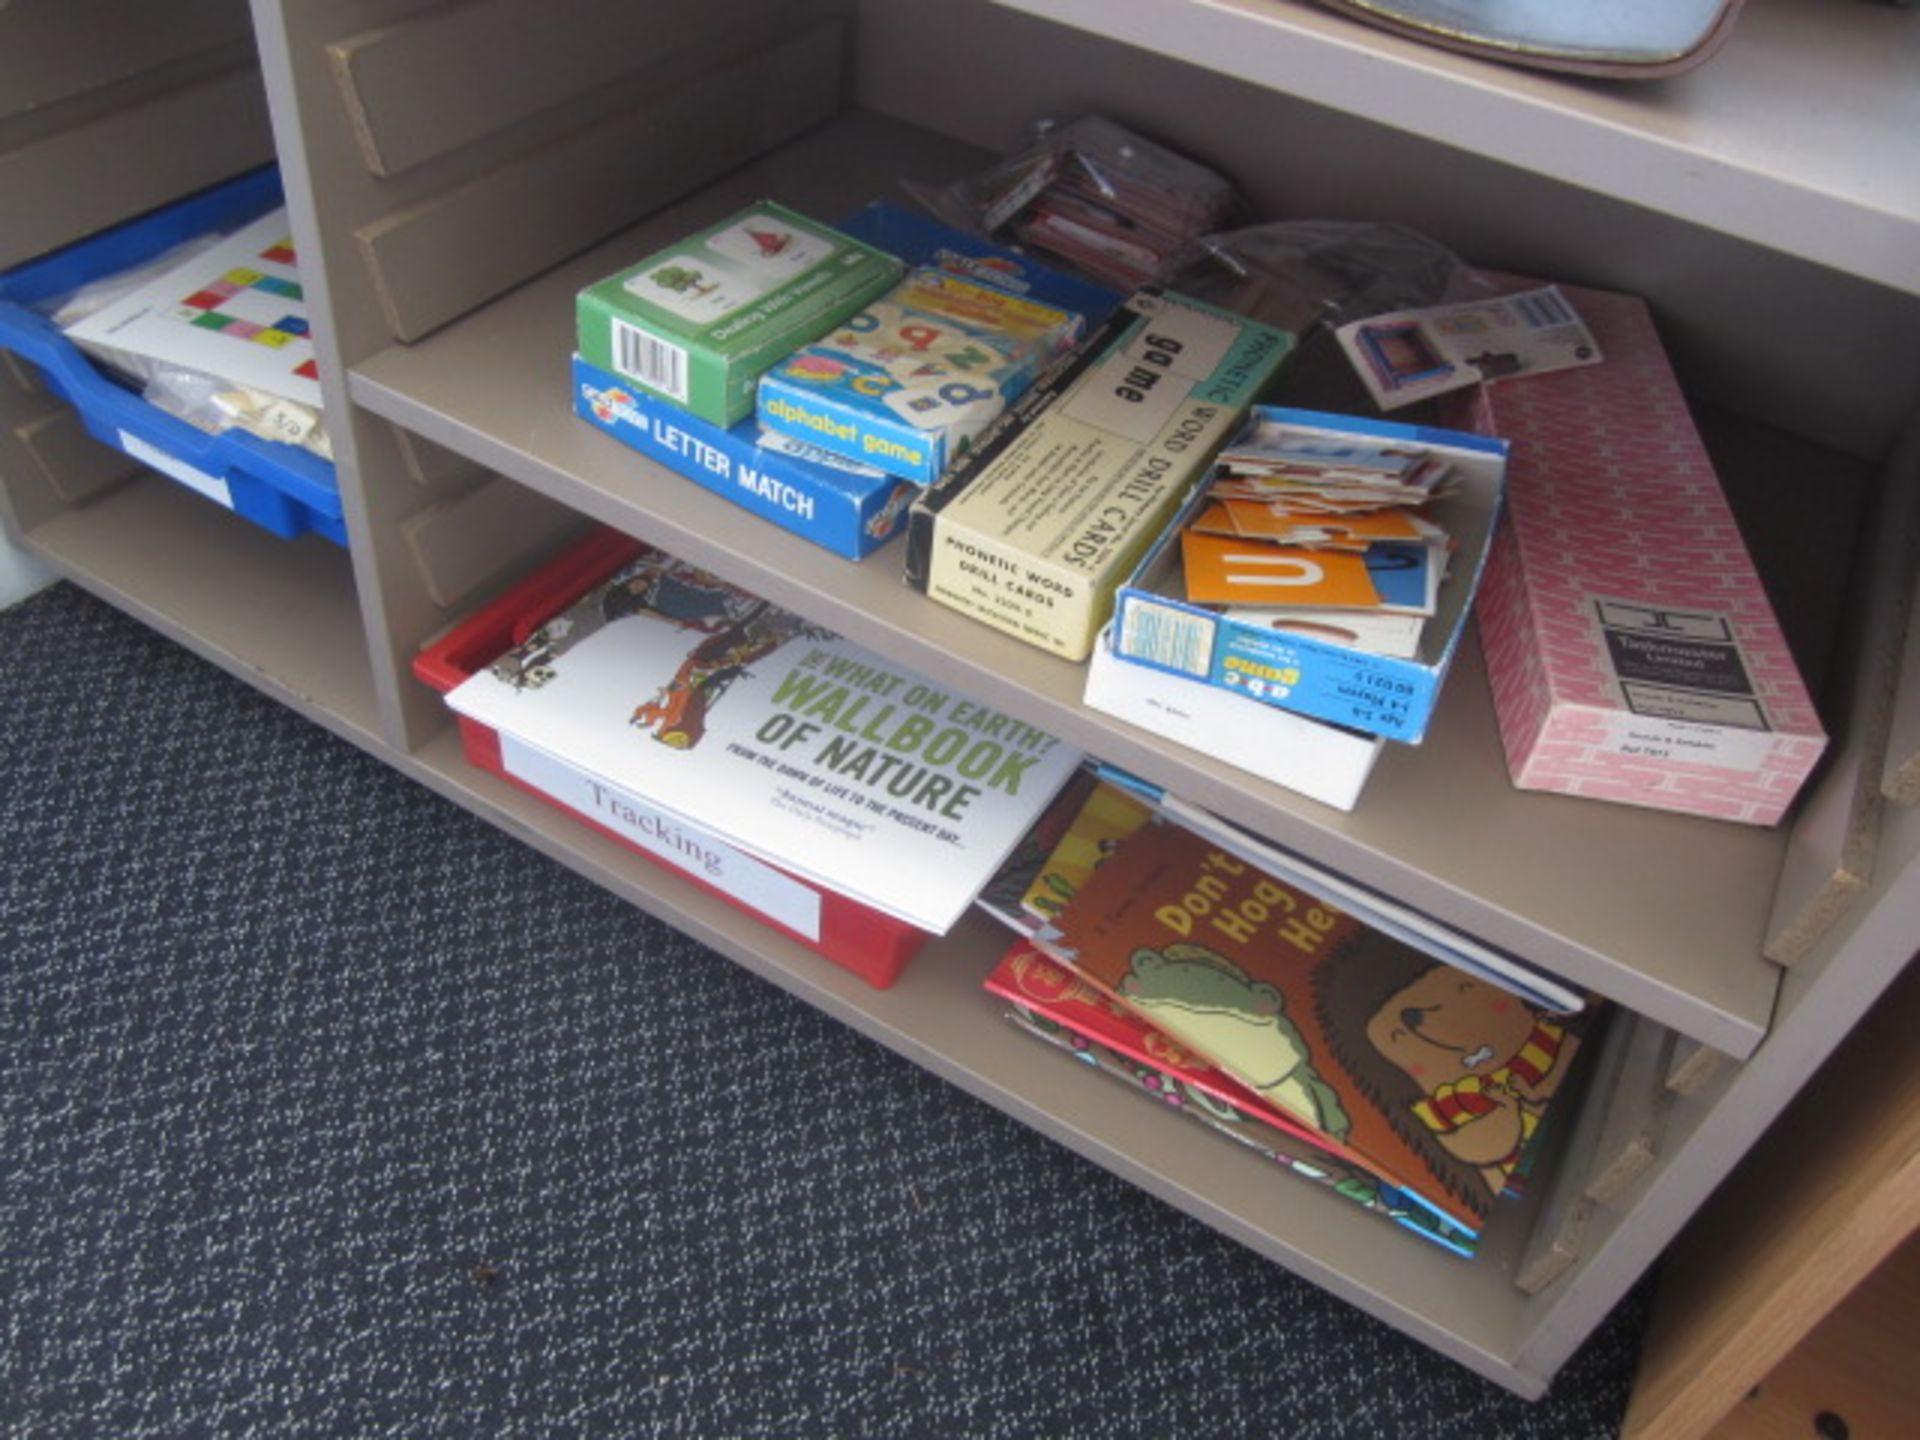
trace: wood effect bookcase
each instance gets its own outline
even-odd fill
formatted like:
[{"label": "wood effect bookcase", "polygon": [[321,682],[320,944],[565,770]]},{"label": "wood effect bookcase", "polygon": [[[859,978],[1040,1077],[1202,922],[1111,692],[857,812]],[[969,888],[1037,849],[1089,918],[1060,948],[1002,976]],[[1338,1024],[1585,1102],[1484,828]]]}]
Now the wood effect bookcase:
[{"label": "wood effect bookcase", "polygon": [[[424,783],[929,1069],[1504,1386],[1538,1395],[1913,953],[1920,930],[1920,816],[1882,795],[1882,772],[1920,748],[1920,663],[1901,653],[1911,602],[1912,413],[1920,358],[1920,93],[1905,83],[1920,57],[1911,13],[1806,0],[1758,0],[1724,52],[1697,75],[1643,87],[1571,81],[1502,68],[1376,33],[1290,0],[654,0],[335,0],[205,0],[189,7],[196,37],[162,47],[146,6],[20,2],[0,12],[0,256],[6,266],[272,157],[280,161],[314,317],[351,545],[279,540],[79,439],[21,366],[0,366],[0,497],[14,542],[79,583]],[[565,376],[575,288],[763,194],[829,218],[901,186],[964,175],[1037,115],[1099,109],[1211,160],[1239,179],[1261,217],[1383,218],[1417,226],[1478,262],[1649,295],[1837,737],[1834,756],[1791,827],[1768,832],[1512,790],[1475,652],[1462,656],[1425,745],[1390,750],[1356,812],[1339,814],[1080,707],[1082,672],[911,595],[890,549],[856,566],[751,518],[572,419]],[[876,992],[465,764],[444,708],[408,671],[414,651],[469,606],[525,574],[589,521],[646,538],[1342,871],[1585,984],[1690,1050],[1729,1058],[1665,1105],[1657,1155],[1597,1201],[1573,1159],[1492,1227],[1480,1260],[1464,1265],[1272,1170],[1013,1033],[978,989],[1000,936],[971,921],[917,959],[896,989]],[[1567,1248],[1556,1279],[1528,1294],[1514,1280],[1556,1238]],[[1598,1086],[1569,1131],[1607,1132],[1621,1100]],[[1787,936],[1791,969],[1762,955]]]}]

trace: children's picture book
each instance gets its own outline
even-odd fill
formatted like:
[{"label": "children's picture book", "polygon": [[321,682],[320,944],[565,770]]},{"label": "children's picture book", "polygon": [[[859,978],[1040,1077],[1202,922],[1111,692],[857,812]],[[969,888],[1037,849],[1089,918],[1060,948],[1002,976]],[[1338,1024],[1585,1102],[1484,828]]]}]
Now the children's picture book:
[{"label": "children's picture book", "polygon": [[322,400],[306,305],[286,209],[276,208],[67,328],[68,339],[111,363],[125,363],[143,375],[155,364],[181,367],[319,410]]},{"label": "children's picture book", "polygon": [[1012,1018],[1024,1027],[1272,1157],[1301,1176],[1334,1186],[1348,1198],[1376,1210],[1461,1254],[1472,1254],[1478,1236],[1372,1173],[1357,1156],[1273,1107],[1230,1076],[1132,1012],[1106,998],[1029,942],[1015,941],[986,980],[985,989],[1008,1002]]},{"label": "children's picture book", "polygon": [[1124,841],[1035,942],[1103,993],[1215,1064],[1263,1099],[1363,1158],[1372,1171],[1415,1193],[1476,1234],[1517,1170],[1580,1050],[1579,1019],[1539,1010],[1511,992],[1391,938],[1178,825],[1159,819]]},{"label": "children's picture book", "polygon": [[454,711],[586,772],[765,861],[925,930],[947,932],[1081,762],[1081,755],[1030,724],[969,700],[719,578],[652,549],[447,694]]},{"label": "children's picture book", "polygon": [[1089,762],[1070,778],[1014,847],[976,897],[975,904],[981,910],[1017,934],[1027,935],[1036,924],[1022,906],[1022,901],[1051,854],[1098,781],[1095,767]]},{"label": "children's picture book", "polygon": [[1135,793],[1107,779],[1098,778],[1020,899],[1021,910],[1031,925],[1037,926],[1055,918],[1104,860],[1116,850],[1120,842],[1150,820],[1153,808]]},{"label": "children's picture book", "polygon": [[1203,836],[1261,870],[1337,906],[1374,929],[1456,967],[1474,973],[1548,1011],[1570,1014],[1586,1007],[1586,993],[1555,976],[1386,895],[1351,880],[1164,790],[1153,794],[1135,788],[1172,821]]}]

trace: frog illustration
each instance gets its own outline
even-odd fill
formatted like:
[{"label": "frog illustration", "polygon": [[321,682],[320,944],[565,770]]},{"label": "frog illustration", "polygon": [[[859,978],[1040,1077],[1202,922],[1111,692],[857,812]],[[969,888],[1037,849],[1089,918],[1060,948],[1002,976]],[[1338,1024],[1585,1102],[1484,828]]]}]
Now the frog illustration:
[{"label": "frog illustration", "polygon": [[1339,1097],[1314,1068],[1311,1055],[1297,1027],[1286,1014],[1284,998],[1275,987],[1256,981],[1226,958],[1205,947],[1183,941],[1158,950],[1146,946],[1134,950],[1119,989],[1129,1003],[1212,1058],[1271,1101],[1336,1138],[1345,1139],[1351,1123]]}]

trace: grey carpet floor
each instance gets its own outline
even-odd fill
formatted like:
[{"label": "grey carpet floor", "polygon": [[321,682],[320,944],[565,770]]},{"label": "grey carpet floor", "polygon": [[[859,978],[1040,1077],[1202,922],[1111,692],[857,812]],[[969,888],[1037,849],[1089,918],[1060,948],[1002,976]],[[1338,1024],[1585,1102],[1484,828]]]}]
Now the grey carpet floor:
[{"label": "grey carpet floor", "polygon": [[25,1437],[985,1437],[1604,1437],[1617,1433],[1646,1316],[1643,1284],[1589,1340],[1541,1403],[1525,1403],[1052,1144],[620,902],[72,586],[60,584],[0,613],[0,1308],[0,1430]]}]

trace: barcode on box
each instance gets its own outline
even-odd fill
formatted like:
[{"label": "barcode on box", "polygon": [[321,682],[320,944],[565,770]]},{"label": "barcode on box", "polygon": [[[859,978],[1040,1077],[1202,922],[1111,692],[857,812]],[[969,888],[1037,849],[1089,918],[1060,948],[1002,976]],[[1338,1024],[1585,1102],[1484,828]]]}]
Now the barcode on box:
[{"label": "barcode on box", "polygon": [[688,370],[686,350],[637,327],[615,318],[611,322],[615,366],[622,374],[683,404],[688,402]]},{"label": "barcode on box", "polygon": [[1122,608],[1119,653],[1201,678],[1208,676],[1214,627],[1212,620],[1170,608],[1134,601]]}]

